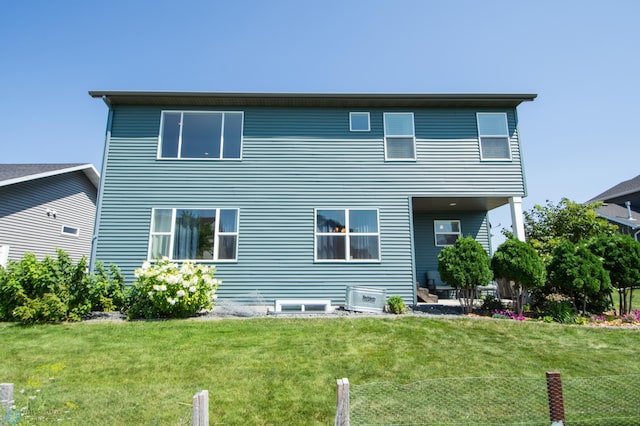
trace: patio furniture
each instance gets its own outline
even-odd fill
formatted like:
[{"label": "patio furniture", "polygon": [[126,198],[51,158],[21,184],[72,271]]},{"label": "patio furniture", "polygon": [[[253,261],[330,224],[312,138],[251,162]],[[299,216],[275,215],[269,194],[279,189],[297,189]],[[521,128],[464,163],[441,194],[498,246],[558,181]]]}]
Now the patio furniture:
[{"label": "patio furniture", "polygon": [[436,270],[432,271],[426,271],[426,279],[429,290],[435,294],[439,297],[445,298],[449,299],[453,297],[457,297],[457,292],[455,288],[450,286],[441,280],[440,273]]}]

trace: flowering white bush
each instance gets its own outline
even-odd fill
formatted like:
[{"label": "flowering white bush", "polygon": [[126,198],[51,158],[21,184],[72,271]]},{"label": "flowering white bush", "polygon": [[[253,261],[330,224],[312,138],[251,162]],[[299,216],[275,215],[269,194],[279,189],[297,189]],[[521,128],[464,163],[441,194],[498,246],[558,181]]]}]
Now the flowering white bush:
[{"label": "flowering white bush", "polygon": [[141,267],[134,272],[136,279],[130,294],[128,312],[129,318],[181,318],[191,316],[203,309],[212,309],[215,297],[215,292],[221,281],[214,278],[215,267],[186,262],[181,265],[171,262],[164,256],[162,259],[154,263],[144,262]]}]

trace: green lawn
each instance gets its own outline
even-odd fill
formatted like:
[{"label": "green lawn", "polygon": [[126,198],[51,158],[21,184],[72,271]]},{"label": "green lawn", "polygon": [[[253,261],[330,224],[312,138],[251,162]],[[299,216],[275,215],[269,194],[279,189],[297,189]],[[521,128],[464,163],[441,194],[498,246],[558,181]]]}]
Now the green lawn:
[{"label": "green lawn", "polygon": [[202,388],[210,392],[210,424],[236,424],[281,425],[332,424],[335,411],[335,379],[346,377],[354,384],[391,381],[403,384],[427,379],[450,377],[507,377],[540,378],[548,371],[561,371],[564,377],[640,374],[640,330],[636,328],[596,328],[501,320],[447,319],[402,316],[378,318],[287,319],[283,318],[233,319],[207,321],[185,320],[113,323],[79,323],[25,327],[0,322],[0,382],[14,382],[18,408],[29,403],[45,421],[37,424],[53,423],[59,418],[71,425],[189,424],[191,397]]}]

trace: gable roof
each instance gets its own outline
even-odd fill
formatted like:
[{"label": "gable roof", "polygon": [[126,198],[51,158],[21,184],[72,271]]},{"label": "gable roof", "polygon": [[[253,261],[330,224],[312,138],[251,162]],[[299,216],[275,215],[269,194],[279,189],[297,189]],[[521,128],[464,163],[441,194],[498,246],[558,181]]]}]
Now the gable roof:
[{"label": "gable roof", "polygon": [[605,201],[609,200],[630,194],[640,192],[640,175],[636,176],[636,177],[620,183],[587,201],[587,203],[598,201]]},{"label": "gable roof", "polygon": [[538,96],[534,94],[419,94],[361,93],[357,94],[349,93],[236,93],[214,92],[179,92],[89,91],[89,95],[95,98],[102,98],[108,106],[119,105],[198,106],[264,106],[287,107],[343,107],[347,108],[398,107],[490,107],[500,108],[515,107],[524,101],[532,101]]},{"label": "gable roof", "polygon": [[99,174],[96,169],[92,164],[80,163],[70,163],[66,164],[0,164],[0,187],[52,176],[78,171],[82,171],[97,189],[99,185]]}]

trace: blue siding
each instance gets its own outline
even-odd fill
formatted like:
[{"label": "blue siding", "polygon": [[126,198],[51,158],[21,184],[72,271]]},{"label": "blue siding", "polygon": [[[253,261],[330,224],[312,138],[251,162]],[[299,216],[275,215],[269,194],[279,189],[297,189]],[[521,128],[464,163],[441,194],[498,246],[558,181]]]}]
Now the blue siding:
[{"label": "blue siding", "polygon": [[[220,296],[250,301],[256,292],[267,301],[277,297],[329,297],[336,303],[344,303],[345,286],[353,284],[385,287],[388,294],[398,294],[412,301],[414,282],[411,239],[411,196],[523,196],[524,188],[514,110],[508,110],[509,122],[514,132],[512,139],[513,162],[480,162],[474,109],[416,110],[417,162],[385,162],[381,110],[371,110],[371,132],[349,132],[348,109],[284,108],[245,108],[242,161],[182,160],[156,160],[161,109],[185,108],[118,107],[114,110],[112,132],[107,158],[97,254],[97,259],[118,264],[130,282],[134,271],[146,258],[152,207],[224,207],[240,209],[238,262],[217,264],[218,276],[224,282],[219,291]],[[380,213],[381,263],[314,263],[314,208],[378,208]],[[481,231],[483,220],[477,219],[483,212],[469,216],[468,223],[477,225],[477,235],[488,243],[488,233]],[[417,245],[432,241],[416,231]],[[418,279],[423,268],[418,260]],[[467,233],[466,218],[462,230]]]}]

